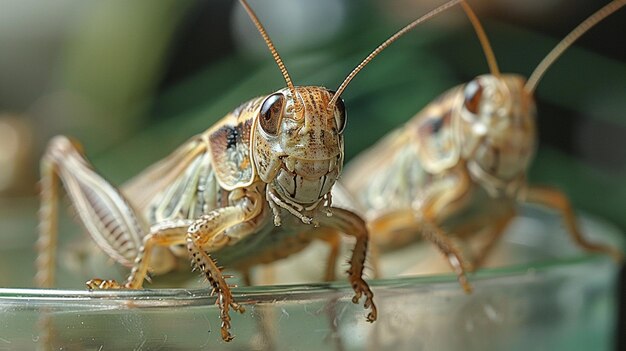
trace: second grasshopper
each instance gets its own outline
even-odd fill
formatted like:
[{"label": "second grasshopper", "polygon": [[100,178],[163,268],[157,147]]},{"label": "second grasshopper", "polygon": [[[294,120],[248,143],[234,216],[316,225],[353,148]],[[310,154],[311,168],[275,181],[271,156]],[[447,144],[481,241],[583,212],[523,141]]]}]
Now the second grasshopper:
[{"label": "second grasshopper", "polygon": [[[478,76],[468,83],[452,88],[427,106],[406,124],[360,155],[346,167],[342,183],[365,212],[374,245],[382,250],[400,247],[421,236],[432,242],[447,259],[457,275],[461,285],[469,293],[472,288],[464,273],[480,266],[515,215],[517,202],[528,202],[547,206],[560,212],[573,240],[585,250],[606,253],[620,261],[623,254],[617,249],[588,241],[580,231],[574,212],[566,196],[555,189],[528,185],[526,174],[536,148],[536,111],[533,93],[540,78],[552,62],[570,45],[587,30],[624,5],[626,1],[620,0],[609,3],[578,26],[546,57],[527,81],[520,75],[500,73],[486,36],[474,13],[466,2],[461,3],[479,35],[491,69],[491,74]],[[479,231],[488,231],[488,239],[470,265],[449,236],[467,238]]]}]

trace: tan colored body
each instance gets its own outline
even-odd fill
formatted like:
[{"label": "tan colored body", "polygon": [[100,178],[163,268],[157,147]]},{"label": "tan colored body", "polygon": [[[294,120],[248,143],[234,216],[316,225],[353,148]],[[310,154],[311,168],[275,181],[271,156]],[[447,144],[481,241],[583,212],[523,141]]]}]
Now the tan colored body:
[{"label": "tan colored body", "polygon": [[[433,242],[450,261],[465,289],[470,290],[464,274],[466,270],[479,267],[514,215],[517,203],[527,201],[546,205],[562,212],[569,230],[576,242],[588,250],[604,252],[620,257],[620,253],[612,248],[589,243],[582,236],[577,226],[571,206],[563,194],[555,190],[528,186],[526,182],[526,173],[536,147],[535,106],[532,97],[524,91],[524,79],[519,76],[503,74],[499,77],[488,75],[479,76],[469,83],[451,89],[425,108],[406,124],[360,155],[347,166],[342,182],[362,208],[370,229],[374,245],[384,250],[396,248],[422,236]],[[490,239],[475,257],[472,268],[450,239],[450,235],[466,238],[486,229]]]},{"label": "tan colored body", "polygon": [[243,308],[233,301],[230,289],[218,264],[246,272],[252,265],[271,262],[299,251],[317,237],[334,242],[340,232],[357,238],[348,276],[356,294],[355,302],[365,293],[365,306],[372,309],[368,321],[376,320],[376,309],[372,300],[373,294],[361,276],[367,250],[368,234],[363,220],[350,211],[331,206],[330,190],[341,171],[343,160],[343,138],[341,134],[345,121],[345,111],[341,99],[334,108],[326,108],[332,93],[322,87],[297,87],[296,91],[303,104],[300,110],[295,109],[288,89],[284,89],[266,97],[254,99],[244,104],[205,132],[193,138],[163,160],[157,163],[118,190],[96,173],[82,154],[77,143],[61,136],[53,139],[42,161],[42,200],[37,281],[41,287],[53,285],[57,208],[57,178],[62,181],[84,227],[101,249],[117,261],[132,268],[127,281],[121,284],[110,280],[95,279],[87,283],[90,288],[140,288],[148,272],[163,273],[176,269],[179,256],[191,258],[194,266],[204,274],[218,297],[222,321],[222,338],[231,340],[229,308],[243,312]]}]

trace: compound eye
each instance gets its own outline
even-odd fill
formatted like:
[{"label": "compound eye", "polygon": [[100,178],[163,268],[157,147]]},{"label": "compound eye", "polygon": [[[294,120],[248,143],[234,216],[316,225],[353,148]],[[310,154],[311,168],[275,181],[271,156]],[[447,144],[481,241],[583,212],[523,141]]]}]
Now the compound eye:
[{"label": "compound eye", "polygon": [[[336,102],[335,109],[335,120],[337,127],[338,132],[339,134],[343,133],[344,130],[346,125],[347,119],[346,111],[344,102],[342,98],[338,98]],[[330,90],[331,96],[334,96],[337,92]]]},{"label": "compound eye", "polygon": [[263,102],[261,106],[260,113],[260,124],[262,128],[267,134],[272,135],[277,135],[281,120],[282,119],[283,109],[285,102],[285,96],[280,93],[276,93],[267,97]]},{"label": "compound eye", "polygon": [[464,106],[467,110],[473,114],[478,114],[478,112],[483,92],[483,88],[477,80],[473,80],[467,84],[465,88],[464,95]]}]

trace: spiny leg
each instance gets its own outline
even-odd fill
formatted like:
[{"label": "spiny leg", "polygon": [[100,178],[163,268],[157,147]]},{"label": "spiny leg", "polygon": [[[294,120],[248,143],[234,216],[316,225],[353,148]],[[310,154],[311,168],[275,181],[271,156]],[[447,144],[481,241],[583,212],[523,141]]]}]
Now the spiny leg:
[{"label": "spiny leg", "polygon": [[371,309],[367,317],[367,321],[372,322],[377,319],[377,309],[373,299],[373,294],[369,286],[362,278],[368,247],[369,234],[364,221],[359,216],[348,210],[337,208],[332,208],[332,216],[321,216],[316,218],[321,226],[327,227],[355,237],[356,241],[350,261],[349,260],[350,267],[347,272],[349,276],[349,280],[355,292],[352,302],[357,304],[363,294],[366,298],[364,305],[365,309]]},{"label": "spiny leg", "polygon": [[[221,269],[209,254],[226,246],[231,238],[224,232],[228,229],[234,229],[233,227],[246,221],[259,211],[258,207],[259,201],[253,201],[248,209],[245,205],[220,208],[204,215],[193,223],[188,230],[186,240],[188,250],[192,259],[192,263],[207,279],[217,297],[216,302],[220,311],[222,340],[229,341],[234,337],[230,334],[231,320],[229,313],[231,307],[238,312],[242,313],[246,310],[234,301],[230,288],[225,279],[230,277],[223,274]],[[234,236],[245,236],[249,232],[233,233]],[[244,226],[237,226],[241,230],[252,230]]]},{"label": "spiny leg", "polygon": [[226,283],[225,279],[229,277],[222,274],[221,269],[218,267],[213,259],[194,244],[192,238],[188,242],[188,247],[193,257],[194,263],[203,273],[212,287],[212,292],[217,295],[216,303],[220,311],[220,318],[222,322],[221,327],[221,336],[224,341],[231,341],[234,337],[230,334],[231,322],[229,311],[231,307],[236,311],[241,313],[246,312],[244,308],[235,302],[230,290],[230,286]]},{"label": "spiny leg", "polygon": [[96,243],[111,257],[124,265],[131,266],[143,237],[147,231],[146,226],[135,213],[132,207],[119,191],[96,172],[84,156],[78,143],[63,136],[57,136],[51,140],[47,150],[41,161],[42,178],[41,183],[41,201],[37,267],[36,283],[43,288],[53,286],[57,233],[58,181],[61,180],[77,213],[81,223]]},{"label": "spiny leg", "polygon": [[587,240],[581,232],[577,223],[571,204],[565,195],[561,192],[553,188],[533,186],[528,189],[525,201],[542,205],[558,211],[562,214],[565,224],[571,237],[579,246],[588,251],[604,253],[611,256],[615,261],[620,262],[624,259],[624,254],[616,248],[611,246],[594,243]]}]

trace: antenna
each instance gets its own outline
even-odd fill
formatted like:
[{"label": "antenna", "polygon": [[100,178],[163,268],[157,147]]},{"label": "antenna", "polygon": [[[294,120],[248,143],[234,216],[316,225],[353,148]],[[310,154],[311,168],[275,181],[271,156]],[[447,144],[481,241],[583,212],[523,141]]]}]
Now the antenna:
[{"label": "antenna", "polygon": [[527,81],[524,88],[527,92],[532,93],[545,72],[554,61],[574,42],[596,24],[613,13],[626,4],[626,0],[614,0],[593,14],[575,28],[558,44],[552,50],[538,65]]},{"label": "antenna", "polygon": [[421,23],[457,4],[463,0],[451,0],[426,14],[412,22],[397,32],[381,44],[373,51],[358,65],[352,71],[345,79],[339,87],[329,102],[328,108],[331,108],[335,103],[350,82],[370,61],[391,44],[403,35],[408,32]]},{"label": "antenna", "polygon": [[488,38],[479,20],[467,1],[463,0],[461,4],[475,31],[478,37],[484,52],[491,74],[499,78],[500,73],[496,59],[492,49]]},{"label": "antenna", "polygon": [[287,85],[292,95],[294,102],[294,107],[296,111],[300,111],[302,107],[296,94],[296,91],[286,68],[284,64],[267,33],[265,29],[252,9],[249,5],[246,0],[240,0],[240,2],[244,7],[249,16],[257,28],[267,45],[284,78]]}]

